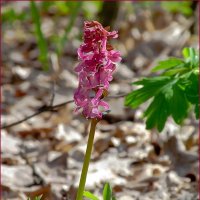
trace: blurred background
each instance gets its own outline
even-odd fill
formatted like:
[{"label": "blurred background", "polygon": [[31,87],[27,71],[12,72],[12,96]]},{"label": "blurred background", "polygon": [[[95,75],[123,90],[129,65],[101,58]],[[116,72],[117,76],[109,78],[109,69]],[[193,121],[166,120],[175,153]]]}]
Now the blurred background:
[{"label": "blurred background", "polygon": [[[2,199],[9,200],[26,199],[43,193],[43,199],[53,200],[60,199],[74,199],[78,183],[87,141],[88,121],[79,114],[74,113],[74,103],[64,103],[73,99],[73,93],[78,84],[77,75],[74,71],[74,67],[78,64],[77,49],[82,42],[83,30],[83,24],[85,20],[95,20],[119,32],[119,38],[111,42],[115,49],[119,50],[123,57],[122,61],[117,67],[109,92],[110,96],[119,95],[114,98],[107,98],[112,111],[99,122],[96,133],[93,153],[86,185],[87,190],[100,195],[104,182],[109,181],[118,200],[174,200],[196,200],[198,195],[198,123],[192,116],[186,120],[182,126],[175,125],[173,120],[169,119],[165,128],[159,135],[156,130],[146,130],[142,115],[146,104],[135,110],[124,107],[124,96],[135,88],[130,84],[142,77],[153,76],[151,70],[159,61],[171,56],[180,57],[183,47],[193,47],[198,48],[198,1],[188,1],[174,2],[169,1],[157,2],[107,2],[97,1],[69,2],[59,1],[27,2],[2,2],[2,75],[2,131],[1,135],[2,181]],[[43,112],[47,106],[60,105],[47,112]],[[20,120],[35,113],[39,113],[21,123]],[[14,122],[19,122],[15,125],[6,126]]]}]

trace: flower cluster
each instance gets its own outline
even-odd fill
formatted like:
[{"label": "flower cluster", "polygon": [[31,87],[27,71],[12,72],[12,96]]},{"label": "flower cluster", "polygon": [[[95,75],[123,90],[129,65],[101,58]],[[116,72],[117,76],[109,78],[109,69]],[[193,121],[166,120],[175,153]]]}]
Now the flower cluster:
[{"label": "flower cluster", "polygon": [[115,69],[115,63],[121,61],[120,52],[113,50],[112,46],[108,43],[108,39],[115,38],[119,37],[116,31],[109,32],[107,28],[103,28],[99,22],[95,21],[87,22],[87,20],[84,24],[84,43],[79,47],[78,51],[78,55],[80,62],[75,70],[78,74],[79,81],[79,85],[77,89],[74,94],[74,99],[77,106],[76,110],[82,109],[83,115],[87,118],[102,118],[102,113],[101,106],[105,110],[109,110],[109,105],[104,101],[102,100],[108,89],[109,83],[112,79],[112,74]]}]

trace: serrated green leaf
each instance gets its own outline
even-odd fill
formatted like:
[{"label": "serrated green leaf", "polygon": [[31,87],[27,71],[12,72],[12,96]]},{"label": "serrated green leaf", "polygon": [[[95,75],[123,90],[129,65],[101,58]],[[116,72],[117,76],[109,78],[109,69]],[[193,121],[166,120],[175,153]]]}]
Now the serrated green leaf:
[{"label": "serrated green leaf", "polygon": [[197,52],[194,48],[184,48],[183,53],[185,60],[183,61],[179,59],[174,58],[159,62],[159,65],[154,68],[154,71],[161,70],[161,69],[165,71],[160,76],[149,78],[143,78],[143,79],[132,84],[141,85],[142,87],[132,92],[126,96],[125,101],[125,105],[135,108],[148,100],[151,100],[150,104],[143,115],[146,119],[146,126],[148,130],[155,127],[160,131],[163,129],[166,121],[169,116],[172,116],[175,122],[179,124],[187,117],[190,104],[194,105],[195,112],[197,119],[199,116],[199,79],[198,81],[199,74],[199,56]]},{"label": "serrated green leaf", "polygon": [[170,69],[164,72],[162,75],[167,76],[173,76],[178,74],[182,74],[186,72],[188,72],[188,68],[184,67],[186,66],[184,65],[181,66],[176,68]]},{"label": "serrated green leaf", "polygon": [[198,104],[199,100],[199,84],[198,75],[193,73],[192,73],[187,81],[188,81],[188,82],[185,89],[186,90],[186,94],[188,101],[189,101],[193,104]]},{"label": "serrated green leaf", "polygon": [[97,197],[88,191],[84,191],[83,196],[84,196],[90,199],[91,200],[99,200],[98,197]]},{"label": "serrated green leaf", "polygon": [[198,102],[195,106],[194,110],[196,118],[197,119],[199,119],[200,117],[200,113],[199,115],[200,111],[200,104]]},{"label": "serrated green leaf", "polygon": [[125,105],[134,108],[138,107],[138,106],[154,96],[161,90],[163,86],[170,82],[171,78],[169,77],[164,77],[160,76],[160,77],[149,78],[145,78],[140,81],[135,82],[134,84],[139,85],[143,85],[143,87],[137,90],[132,92],[126,96],[125,101]]},{"label": "serrated green leaf", "polygon": [[112,200],[112,190],[109,184],[110,183],[106,183],[104,186],[103,193],[103,200]]},{"label": "serrated green leaf", "polygon": [[169,58],[169,59],[162,61],[159,62],[157,66],[152,69],[153,72],[160,70],[164,70],[175,67],[179,65],[182,65],[184,63],[181,59],[175,58]]},{"label": "serrated green leaf", "polygon": [[169,102],[170,104],[170,108],[172,116],[174,120],[177,124],[179,124],[187,117],[189,104],[188,103],[185,92],[181,88],[176,85],[175,84],[173,88],[174,92],[174,93],[172,97]]},{"label": "serrated green leaf", "polygon": [[162,131],[166,122],[167,118],[169,115],[170,114],[169,111],[168,101],[166,99],[164,94],[160,93],[159,95],[155,96],[153,100],[145,112],[144,115],[147,119],[146,122],[146,128],[149,129],[154,128],[152,127],[157,127],[159,131]]},{"label": "serrated green leaf", "polygon": [[185,89],[187,99],[193,106],[194,104],[194,109],[197,120],[199,117],[199,83],[198,74],[194,73],[191,73],[191,74],[187,80],[187,83]]},{"label": "serrated green leaf", "polygon": [[144,78],[140,80],[133,83],[132,84],[138,85],[142,85],[149,84],[156,85],[157,83],[169,80],[169,77],[161,76],[156,77]]}]

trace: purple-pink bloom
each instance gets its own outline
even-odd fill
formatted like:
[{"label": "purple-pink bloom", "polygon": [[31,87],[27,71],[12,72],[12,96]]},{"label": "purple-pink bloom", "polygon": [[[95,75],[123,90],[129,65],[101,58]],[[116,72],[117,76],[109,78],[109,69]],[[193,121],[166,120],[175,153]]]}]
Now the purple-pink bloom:
[{"label": "purple-pink bloom", "polygon": [[108,42],[109,39],[113,39],[118,37],[117,31],[108,32],[107,28],[103,28],[99,22],[95,21],[90,22],[86,21],[84,24],[84,43],[79,47],[77,52],[80,62],[74,71],[78,73],[79,84],[74,94],[74,101],[77,106],[76,111],[82,109],[83,115],[87,118],[96,118],[101,119],[103,111],[107,111],[109,109],[109,105],[103,100],[104,94],[108,90],[110,81],[113,79],[112,74],[116,67],[116,63],[121,61],[121,56],[119,51],[113,50],[112,46]]}]

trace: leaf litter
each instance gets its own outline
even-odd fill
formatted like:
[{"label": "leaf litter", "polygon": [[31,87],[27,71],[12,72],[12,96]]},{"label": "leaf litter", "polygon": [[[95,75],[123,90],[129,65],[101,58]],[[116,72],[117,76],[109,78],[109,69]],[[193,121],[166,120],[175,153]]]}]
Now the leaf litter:
[{"label": "leaf litter", "polygon": [[[111,112],[98,124],[95,139],[93,153],[88,174],[86,188],[98,195],[100,194],[104,183],[109,181],[118,200],[161,200],[182,200],[187,199],[196,200],[198,195],[198,126],[192,115],[182,127],[177,127],[171,119],[160,135],[154,130],[146,130],[141,114],[143,110],[143,105],[137,111],[128,109],[123,106],[123,97],[108,100],[111,105]],[[84,120],[81,116],[74,113],[74,104],[69,104],[53,112],[44,113],[18,125],[2,130],[2,148],[1,152],[2,160],[2,199],[8,200],[32,198],[37,195],[43,194],[42,199],[61,199],[67,194],[73,200],[78,183],[87,141],[88,121]],[[56,60],[54,56],[54,65],[48,75],[41,71],[41,64],[37,61],[38,51],[34,38],[24,22],[14,27],[6,27],[3,36],[5,47],[2,51],[4,69],[2,83],[2,123],[9,123],[23,118],[30,114],[35,112],[43,106],[49,104],[52,94],[55,93],[54,104],[72,99],[74,90],[77,85],[77,78],[72,69],[77,64],[76,53],[77,45],[74,38],[66,45],[65,54],[59,64],[59,68],[55,67]],[[134,87],[129,84],[142,76],[148,75],[156,57],[160,59],[171,55],[177,56],[177,50],[181,49],[184,45],[192,42],[192,36],[188,28],[191,20],[185,18],[181,15],[175,17],[165,11],[156,9],[151,11],[142,10],[138,13],[127,16],[122,12],[121,18],[128,17],[127,21],[122,20],[118,22],[120,38],[117,48],[123,52],[124,61],[119,65],[110,89],[110,94],[119,94],[128,92]],[[57,24],[50,16],[46,16],[44,25],[45,35],[49,37],[57,26],[62,27],[62,24]],[[75,28],[78,35],[81,28],[81,18]],[[54,92],[51,84],[56,81]]]}]

